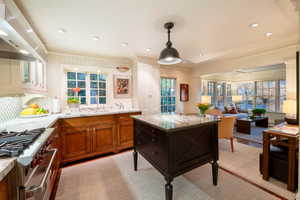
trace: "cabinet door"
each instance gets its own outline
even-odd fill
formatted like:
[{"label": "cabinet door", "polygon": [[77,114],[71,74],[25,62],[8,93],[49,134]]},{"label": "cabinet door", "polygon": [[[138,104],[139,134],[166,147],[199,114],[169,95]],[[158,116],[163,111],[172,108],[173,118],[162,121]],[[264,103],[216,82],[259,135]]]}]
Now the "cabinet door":
[{"label": "cabinet door", "polygon": [[7,178],[4,178],[4,180],[0,181],[0,199],[3,200],[9,200],[9,191],[8,182]]},{"label": "cabinet door", "polygon": [[102,153],[114,152],[115,150],[115,124],[113,123],[104,123],[102,124],[93,126],[92,138],[93,144],[93,152]]},{"label": "cabinet door", "polygon": [[20,66],[19,61],[4,59],[0,59],[0,94],[1,96],[12,95],[22,93],[22,82],[20,74]]},{"label": "cabinet door", "polygon": [[90,129],[86,128],[68,127],[64,127],[63,130],[63,142],[62,146],[63,150],[63,159],[66,160],[79,159],[87,154],[91,152],[90,133]]},{"label": "cabinet door", "polygon": [[119,117],[118,134],[118,149],[122,149],[129,148],[133,146],[133,120],[129,117]]}]

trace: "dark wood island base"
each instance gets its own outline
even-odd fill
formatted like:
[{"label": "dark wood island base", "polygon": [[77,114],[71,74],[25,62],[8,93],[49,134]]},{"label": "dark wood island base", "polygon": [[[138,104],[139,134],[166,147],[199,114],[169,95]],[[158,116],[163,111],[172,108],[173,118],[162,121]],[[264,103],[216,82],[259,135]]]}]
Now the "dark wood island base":
[{"label": "dark wood island base", "polygon": [[164,176],[166,181],[165,188],[165,200],[173,200],[173,189],[172,182],[174,178],[205,164],[211,163],[212,167],[212,173],[213,185],[217,185],[218,181],[218,121],[217,119],[203,120],[196,124],[191,124],[187,126],[186,122],[184,127],[168,128],[164,129],[164,127],[156,126],[148,121],[143,121],[143,116],[140,117],[134,117],[134,147],[133,156],[134,170],[137,171],[138,167],[138,154],[142,155],[146,160]]}]

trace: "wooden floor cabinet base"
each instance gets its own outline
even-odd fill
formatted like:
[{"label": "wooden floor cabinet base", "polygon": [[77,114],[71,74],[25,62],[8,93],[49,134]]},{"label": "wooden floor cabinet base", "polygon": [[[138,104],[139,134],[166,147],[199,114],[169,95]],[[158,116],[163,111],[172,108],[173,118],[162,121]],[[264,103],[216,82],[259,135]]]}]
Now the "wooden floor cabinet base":
[{"label": "wooden floor cabinet base", "polygon": [[210,163],[212,164],[212,179],[213,185],[217,185],[218,179],[218,131],[217,133],[218,128],[217,123],[211,123],[200,126],[172,132],[166,132],[160,129],[151,126],[139,120],[134,120],[134,138],[133,167],[136,172],[138,169],[138,155],[142,155],[149,163],[163,175],[166,181],[165,188],[165,200],[173,200],[173,191],[172,180],[176,177],[192,170],[205,164]]}]

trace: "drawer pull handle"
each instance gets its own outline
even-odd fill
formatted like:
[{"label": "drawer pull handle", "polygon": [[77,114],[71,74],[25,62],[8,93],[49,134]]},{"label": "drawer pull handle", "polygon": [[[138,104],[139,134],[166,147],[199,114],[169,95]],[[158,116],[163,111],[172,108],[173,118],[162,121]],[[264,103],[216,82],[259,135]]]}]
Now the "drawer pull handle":
[{"label": "drawer pull handle", "polygon": [[155,151],[150,154],[154,155],[157,155],[159,153]]}]

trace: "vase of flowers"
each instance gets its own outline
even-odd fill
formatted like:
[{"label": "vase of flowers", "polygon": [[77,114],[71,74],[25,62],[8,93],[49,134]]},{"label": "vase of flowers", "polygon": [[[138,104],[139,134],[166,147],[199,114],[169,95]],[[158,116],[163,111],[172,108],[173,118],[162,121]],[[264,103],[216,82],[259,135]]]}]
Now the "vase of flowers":
[{"label": "vase of flowers", "polygon": [[78,96],[78,92],[79,93],[81,89],[79,88],[74,88],[71,90],[75,93],[75,97],[68,98],[67,100],[68,106],[71,112],[79,112],[80,110],[80,101]]},{"label": "vase of flowers", "polygon": [[209,109],[211,105],[207,103],[200,103],[198,104],[197,105],[197,106],[199,110],[201,115],[204,116],[205,116],[205,112]]}]

